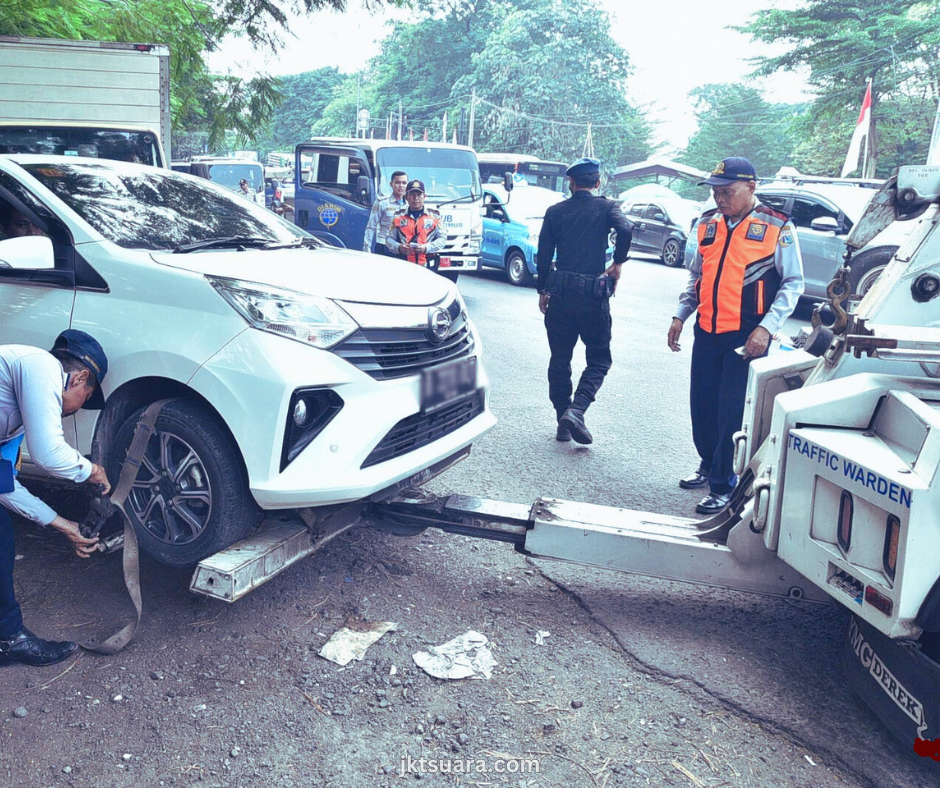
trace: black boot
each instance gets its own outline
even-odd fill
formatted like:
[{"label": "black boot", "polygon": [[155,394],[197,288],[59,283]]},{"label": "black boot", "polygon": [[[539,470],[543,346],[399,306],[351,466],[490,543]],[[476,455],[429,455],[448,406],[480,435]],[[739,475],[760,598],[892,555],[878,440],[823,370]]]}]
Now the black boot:
[{"label": "black boot", "polygon": [[592,444],[593,438],[584,421],[584,411],[577,409],[573,407],[569,407],[565,412],[558,424],[567,426],[572,438],[579,444]]},{"label": "black boot", "polygon": [[20,663],[35,666],[51,665],[62,661],[72,654],[79,647],[76,643],[68,641],[47,641],[36,636],[24,626],[19,632],[10,638],[0,639],[0,667],[16,663]]}]

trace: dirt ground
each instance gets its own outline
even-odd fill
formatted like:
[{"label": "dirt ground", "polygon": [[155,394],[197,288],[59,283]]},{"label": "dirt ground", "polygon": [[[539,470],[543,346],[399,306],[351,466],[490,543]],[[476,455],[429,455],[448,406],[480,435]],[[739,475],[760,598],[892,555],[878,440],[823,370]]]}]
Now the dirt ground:
[{"label": "dirt ground", "polygon": [[[415,779],[428,786],[648,786],[780,788],[830,788],[874,785],[828,755],[808,751],[795,736],[762,723],[690,682],[665,675],[636,661],[572,590],[510,547],[427,531],[415,538],[401,538],[366,527],[351,531],[233,606],[188,593],[188,573],[171,571],[145,559],[141,568],[146,614],[137,638],[126,651],[108,658],[87,653],[46,669],[11,667],[0,672],[0,786],[264,786],[344,788],[399,786]],[[24,526],[18,532],[17,582],[27,624],[43,636],[79,639],[116,628],[110,610],[131,611],[123,592],[118,554],[85,562],[72,557],[59,537]],[[432,678],[416,666],[411,655],[470,630],[486,634],[497,663],[491,679],[450,681]],[[398,623],[358,661],[341,668],[317,655],[324,642],[351,616]]]}]

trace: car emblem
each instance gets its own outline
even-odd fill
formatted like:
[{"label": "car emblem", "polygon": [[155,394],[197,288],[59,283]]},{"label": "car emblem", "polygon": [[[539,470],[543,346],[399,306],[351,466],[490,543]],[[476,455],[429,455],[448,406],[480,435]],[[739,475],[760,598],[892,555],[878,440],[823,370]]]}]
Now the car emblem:
[{"label": "car emblem", "polygon": [[448,311],[440,308],[432,308],[429,312],[427,337],[433,344],[439,344],[445,340],[449,334],[452,326],[452,319]]}]

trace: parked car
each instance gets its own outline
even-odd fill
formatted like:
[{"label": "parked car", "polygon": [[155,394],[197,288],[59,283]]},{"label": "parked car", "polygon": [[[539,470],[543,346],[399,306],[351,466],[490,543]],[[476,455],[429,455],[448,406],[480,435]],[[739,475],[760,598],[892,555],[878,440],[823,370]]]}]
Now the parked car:
[{"label": "parked car", "polygon": [[691,225],[699,213],[698,204],[681,198],[672,199],[641,197],[634,200],[628,200],[622,203],[622,210],[633,226],[631,251],[660,257],[665,265],[672,267],[682,266],[685,258],[685,248]]},{"label": "parked car", "polygon": [[495,421],[489,410],[487,377],[479,364],[481,342],[453,283],[415,265],[327,246],[275,214],[207,180],[138,165],[68,157],[0,156],[0,198],[21,212],[49,236],[0,240],[0,300],[4,306],[0,342],[50,347],[63,328],[84,329],[101,342],[110,360],[104,411],[82,411],[64,420],[65,433],[76,448],[102,464],[115,481],[141,409],[159,399],[168,398],[126,506],[144,551],[170,565],[188,566],[243,538],[268,510],[322,506],[360,500],[457,461]]},{"label": "parked car", "polygon": [[[756,193],[762,202],[789,215],[796,228],[803,262],[805,285],[804,297],[811,300],[827,299],[826,288],[843,261],[846,236],[861,216],[882,182],[801,177],[766,181],[759,184]],[[849,282],[852,293],[861,296],[867,292],[895,253],[910,227],[896,221],[853,256]]]},{"label": "parked car", "polygon": [[481,246],[481,266],[503,269],[509,281],[516,286],[529,286],[537,273],[536,260],[538,237],[547,207],[564,199],[559,193],[536,186],[530,186],[507,193],[505,189],[497,185],[488,185],[484,190],[484,203],[483,238]]}]

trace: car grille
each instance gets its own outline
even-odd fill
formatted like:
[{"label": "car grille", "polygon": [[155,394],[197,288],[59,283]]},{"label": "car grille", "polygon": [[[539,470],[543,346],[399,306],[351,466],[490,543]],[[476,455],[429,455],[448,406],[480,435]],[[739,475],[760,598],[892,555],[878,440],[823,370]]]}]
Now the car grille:
[{"label": "car grille", "polygon": [[334,348],[333,352],[379,381],[412,375],[427,367],[447,361],[469,356],[475,348],[466,314],[461,311],[459,302],[455,300],[448,309],[453,320],[451,332],[443,342],[435,344],[428,337],[428,330],[424,328],[394,329],[362,328]]},{"label": "car grille", "polygon": [[360,468],[367,468],[403,455],[422,447],[455,431],[469,422],[484,411],[484,395],[482,391],[478,391],[472,396],[428,414],[415,414],[398,422],[369,455]]}]

